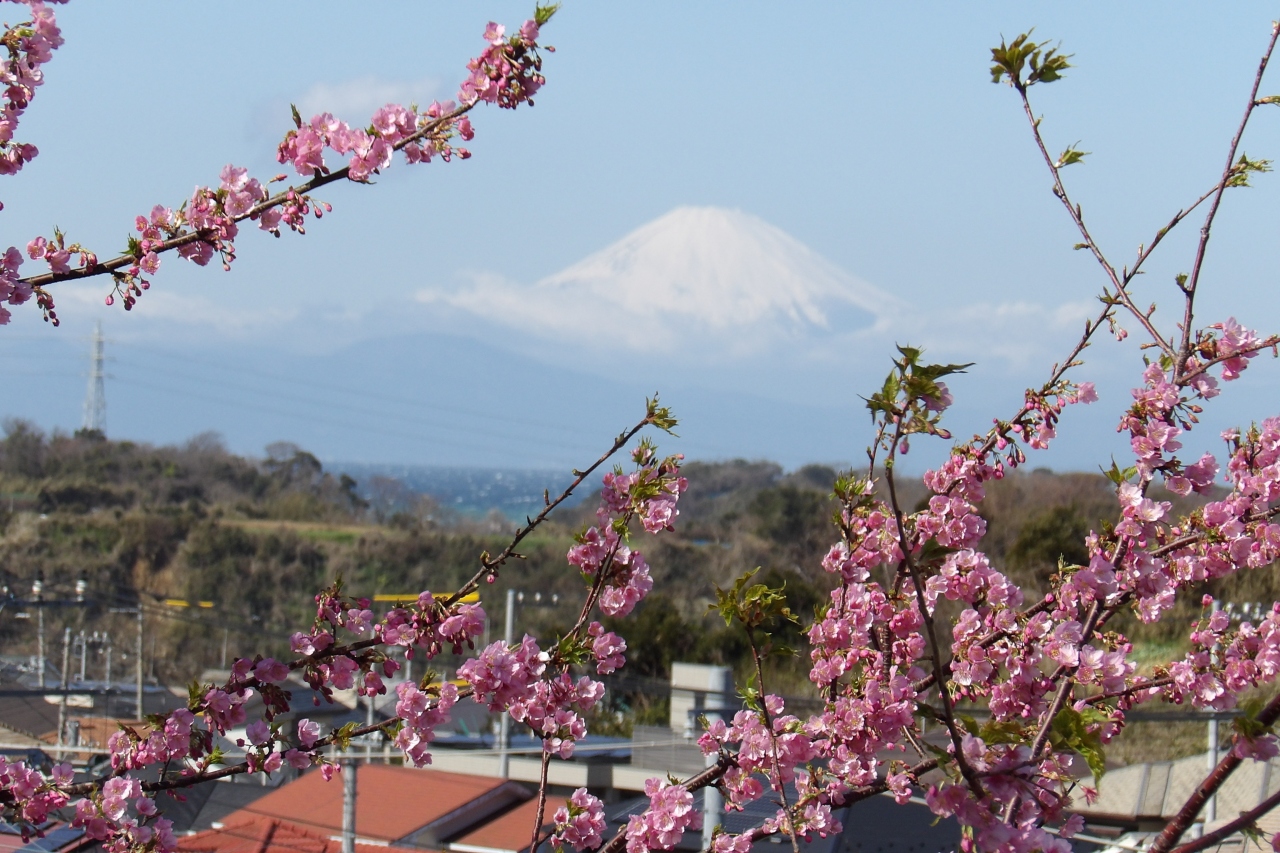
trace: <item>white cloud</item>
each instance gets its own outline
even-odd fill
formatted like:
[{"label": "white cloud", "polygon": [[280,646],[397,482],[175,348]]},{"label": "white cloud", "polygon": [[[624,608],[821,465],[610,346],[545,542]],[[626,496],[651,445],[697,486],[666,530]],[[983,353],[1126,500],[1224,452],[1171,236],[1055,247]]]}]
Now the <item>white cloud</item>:
[{"label": "white cloud", "polygon": [[433,99],[441,98],[441,81],[431,78],[414,81],[387,80],[373,75],[365,76],[345,82],[316,84],[293,100],[304,120],[317,113],[328,112],[353,125],[364,124],[377,109],[389,103],[418,104],[423,107]]},{"label": "white cloud", "polygon": [[277,140],[291,127],[289,105],[293,103],[305,121],[317,113],[328,112],[354,126],[365,126],[374,112],[388,103],[417,104],[423,108],[432,101],[449,97],[440,80],[433,78],[414,80],[389,80],[372,74],[353,79],[334,83],[317,83],[301,93],[260,103],[253,111],[249,134],[256,138]]},{"label": "white cloud", "polygon": [[[249,309],[229,299],[217,300],[199,293],[185,292],[173,285],[146,291],[130,312],[137,331],[171,337],[176,332],[184,336],[196,332],[209,332],[218,337],[247,338],[267,333],[296,318],[298,311],[258,306]],[[57,296],[60,305],[70,302],[83,306],[83,314],[103,306],[105,297],[110,291],[109,283],[101,281],[96,283],[68,283],[60,286]],[[112,310],[123,311],[118,298]]]},{"label": "white cloud", "polygon": [[917,343],[927,346],[932,356],[949,360],[982,361],[1003,360],[1016,367],[1027,364],[1039,365],[1062,357],[1083,331],[1085,320],[1097,315],[1096,302],[1076,301],[1053,305],[1020,301],[978,303],[934,309],[917,309],[893,318],[885,332],[896,341]]}]

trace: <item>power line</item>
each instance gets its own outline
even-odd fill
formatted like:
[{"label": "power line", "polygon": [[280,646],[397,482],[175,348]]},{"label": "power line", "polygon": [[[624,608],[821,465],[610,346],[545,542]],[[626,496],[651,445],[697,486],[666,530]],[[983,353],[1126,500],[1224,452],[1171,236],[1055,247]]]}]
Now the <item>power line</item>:
[{"label": "power line", "polygon": [[[391,395],[383,394],[367,390],[334,385],[330,383],[319,383],[299,378],[254,368],[253,378],[269,378],[290,384],[307,386],[329,393],[336,391],[367,399],[388,402],[398,405],[417,406],[414,401]],[[523,418],[509,417],[487,411],[482,411],[463,407],[442,405],[434,402],[427,409],[436,412],[448,412],[508,423],[523,427],[533,425],[563,430],[568,425],[562,422],[554,422]],[[199,366],[232,371],[227,365],[202,360],[164,350],[133,344],[130,348]]]},{"label": "power line", "polygon": [[[247,389],[242,385],[236,383],[201,377],[198,382],[207,385],[214,385],[235,391],[270,395],[274,399],[287,400],[314,405],[326,409],[334,408],[332,400],[326,401],[310,396],[271,389]],[[441,423],[437,422],[431,424],[433,428],[473,435],[485,435],[507,440],[523,437],[522,433],[501,432],[481,427],[459,425],[455,422]],[[415,414],[411,415],[386,412],[368,412],[380,418],[394,420],[420,427],[424,421],[431,421],[430,414],[425,415]],[[123,359],[120,364],[144,369],[149,372],[162,372],[178,378],[192,378],[190,374],[152,365],[143,366]],[[348,393],[345,389],[330,388],[330,392],[336,390]],[[566,445],[559,445],[565,449],[573,449]],[[238,405],[247,405],[241,401]],[[414,405],[406,402],[405,405]]]},{"label": "power line", "polygon": [[[309,423],[316,423],[391,437],[403,438],[419,442],[433,440],[455,447],[480,450],[491,450],[495,447],[490,443],[467,442],[449,438],[440,441],[429,436],[388,429],[378,426],[338,420],[331,417],[304,415],[298,412],[205,394],[185,388],[176,388],[131,378],[116,377],[117,382],[163,392],[271,414],[294,420],[303,420]],[[582,447],[573,448],[551,441],[529,438],[528,440],[540,446],[552,445],[564,450],[575,450],[581,453]]]}]

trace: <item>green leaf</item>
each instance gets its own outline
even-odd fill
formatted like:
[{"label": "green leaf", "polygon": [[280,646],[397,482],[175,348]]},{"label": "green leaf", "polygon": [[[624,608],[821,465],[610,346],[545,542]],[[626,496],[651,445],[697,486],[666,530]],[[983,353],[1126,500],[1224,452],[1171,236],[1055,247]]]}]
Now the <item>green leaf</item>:
[{"label": "green leaf", "polygon": [[344,725],[333,733],[333,740],[341,749],[346,750],[355,731],[358,727],[357,723],[353,721]]},{"label": "green leaf", "polygon": [[534,21],[540,27],[544,26],[557,13],[561,6],[560,2],[552,4],[546,5],[539,4],[535,6]]},{"label": "green leaf", "polygon": [[1019,743],[1025,741],[1025,732],[1022,725],[1012,721],[999,722],[995,720],[991,720],[982,726],[978,736],[986,743],[993,744],[1004,744]]},{"label": "green leaf", "polygon": [[1076,163],[1082,162],[1084,157],[1091,153],[1079,150],[1073,145],[1067,148],[1060,156],[1055,164],[1055,168],[1060,169]]},{"label": "green leaf", "polygon": [[1101,469],[1103,474],[1117,486],[1129,481],[1137,474],[1137,468],[1132,466],[1120,470],[1113,457],[1111,469]]},{"label": "green leaf", "polygon": [[1229,171],[1226,186],[1231,187],[1242,187],[1249,186],[1249,175],[1263,173],[1272,171],[1270,160],[1250,160],[1244,153],[1239,158]]},{"label": "green leaf", "polygon": [[669,434],[676,435],[673,431],[674,427],[678,425],[678,420],[671,413],[669,407],[659,405],[658,395],[656,393],[653,398],[646,400],[647,413],[646,418],[649,423]]},{"label": "green leaf", "polygon": [[[1007,80],[1010,85],[1020,89],[1042,82],[1047,83],[1061,79],[1065,70],[1071,66],[1068,60],[1069,56],[1059,53],[1057,48],[1045,48],[1044,44],[1030,41],[1031,30],[1006,43],[1003,39],[999,47],[990,49],[993,63],[990,70],[993,84]],[[1029,67],[1029,71],[1024,78],[1023,73]]]},{"label": "green leaf", "polygon": [[1086,721],[1082,713],[1068,706],[1057,713],[1052,722],[1049,741],[1056,747],[1072,751],[1084,758],[1096,780],[1100,780],[1106,772],[1105,758],[1099,735],[1088,730]]}]

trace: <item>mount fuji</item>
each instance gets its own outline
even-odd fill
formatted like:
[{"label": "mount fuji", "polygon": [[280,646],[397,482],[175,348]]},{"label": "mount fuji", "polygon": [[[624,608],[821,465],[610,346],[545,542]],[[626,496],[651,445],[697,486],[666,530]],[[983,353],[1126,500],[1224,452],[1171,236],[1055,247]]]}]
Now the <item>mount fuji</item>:
[{"label": "mount fuji", "polygon": [[785,232],[748,213],[714,207],[679,207],[563,270],[529,285],[490,275],[476,275],[470,285],[448,294],[434,289],[418,292],[419,302],[444,305],[540,338],[624,347],[636,351],[699,351],[715,360],[760,353],[813,336],[882,328],[902,307],[896,299],[840,269]]}]

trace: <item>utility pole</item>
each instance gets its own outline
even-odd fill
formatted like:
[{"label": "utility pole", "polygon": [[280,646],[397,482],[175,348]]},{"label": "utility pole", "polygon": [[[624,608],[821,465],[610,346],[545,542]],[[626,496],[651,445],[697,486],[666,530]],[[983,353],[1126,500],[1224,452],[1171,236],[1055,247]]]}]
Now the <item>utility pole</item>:
[{"label": "utility pole", "polygon": [[[57,746],[61,748],[64,744],[64,735],[66,723],[67,707],[67,693],[70,667],[71,631],[70,627],[64,627],[61,679],[62,694],[60,698],[59,709],[57,739]],[[63,755],[59,752],[59,756]]]},{"label": "utility pole", "polygon": [[[709,680],[705,714],[709,724],[723,719],[732,690],[732,670],[727,667],[717,667],[712,669]],[[722,823],[724,812],[723,796],[716,785],[708,785],[703,790],[703,802],[704,808],[702,838],[703,850],[712,851],[715,831]],[[719,756],[714,753],[707,756],[706,767],[714,766]]]},{"label": "utility pole", "polygon": [[77,635],[76,642],[80,650],[79,681],[81,684],[85,683],[87,675],[86,670],[86,665],[88,637],[86,636],[85,632],[82,628]]},{"label": "utility pole", "polygon": [[136,657],[136,699],[137,719],[142,720],[146,716],[143,704],[143,613],[141,596],[139,596],[136,613],[136,622],[137,628],[135,653]]},{"label": "utility pole", "polygon": [[350,759],[342,759],[343,789],[342,838],[341,845],[342,853],[355,853],[356,804],[357,790],[357,762]]},{"label": "utility pole", "polygon": [[[1207,765],[1210,773],[1216,768],[1219,760],[1219,731],[1217,715],[1216,711],[1211,710],[1207,728]],[[1216,796],[1211,795],[1207,800],[1204,807],[1204,826],[1206,832],[1210,823],[1216,820]],[[1220,608],[1218,600],[1214,599],[1211,605],[1211,614],[1216,614]],[[1221,654],[1221,647],[1216,644],[1212,652],[1215,657]]]},{"label": "utility pole", "polygon": [[91,342],[91,362],[88,385],[84,406],[82,426],[85,431],[94,430],[105,433],[106,419],[106,406],[104,382],[105,375],[104,368],[104,338],[102,332],[101,322],[96,323]]},{"label": "utility pole", "polygon": [[38,649],[37,659],[38,667],[38,686],[42,689],[46,687],[46,661],[45,638],[44,609],[42,605],[43,573],[38,572],[32,584],[32,596],[36,605],[37,615]]},{"label": "utility pole", "polygon": [[113,648],[110,633],[104,634],[105,652],[104,678],[105,688],[109,690],[111,686],[112,673],[111,669],[112,665],[112,654]]},{"label": "utility pole", "polygon": [[[500,718],[499,739],[499,778],[509,778],[510,718],[508,713],[503,711]],[[516,593],[515,589],[508,589],[506,593],[506,603],[504,641],[508,648],[513,642],[515,617]]]},{"label": "utility pole", "polygon": [[[365,764],[372,764],[373,743],[377,733],[371,732],[364,736],[365,743],[364,748],[364,760]],[[375,708],[373,696],[366,696],[366,727],[370,727],[374,724],[375,718]]]}]

